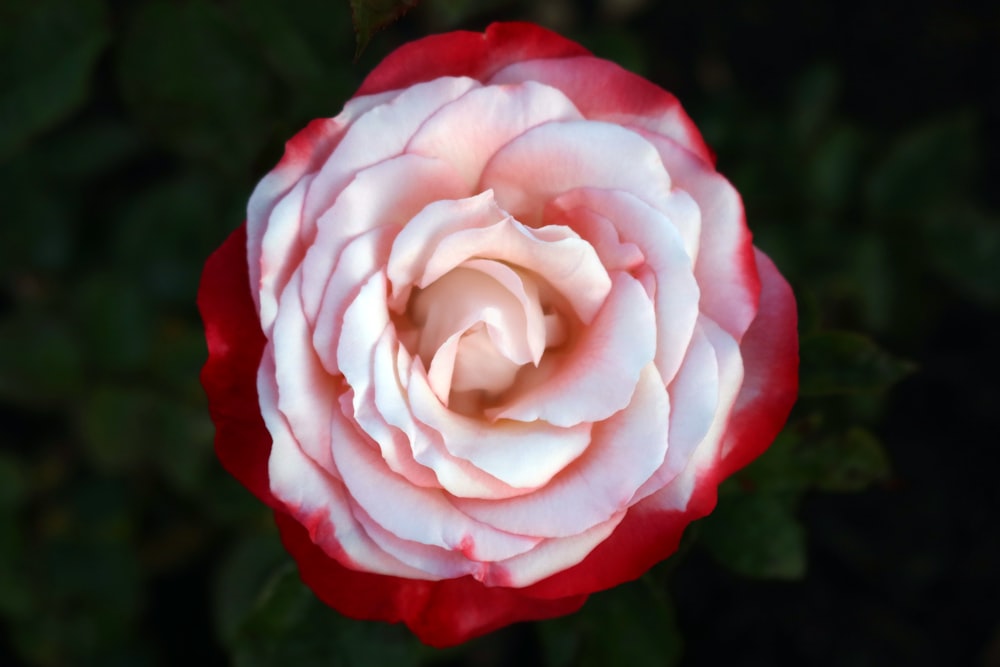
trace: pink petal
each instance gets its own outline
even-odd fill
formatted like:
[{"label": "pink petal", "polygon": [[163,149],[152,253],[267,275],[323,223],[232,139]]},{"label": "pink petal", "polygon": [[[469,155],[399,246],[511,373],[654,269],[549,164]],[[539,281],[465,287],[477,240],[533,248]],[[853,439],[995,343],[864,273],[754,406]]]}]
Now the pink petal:
[{"label": "pink petal", "polygon": [[745,378],[735,404],[722,447],[725,474],[730,474],[753,460],[769,445],[780,430],[797,396],[798,384],[798,338],[796,304],[791,290],[770,259],[760,251],[755,251],[756,264],[762,284],[760,310],[741,342],[741,349],[745,366]]},{"label": "pink petal", "polygon": [[657,326],[656,365],[665,381],[669,382],[677,371],[691,337],[699,311],[700,290],[692,269],[692,260],[680,229],[693,231],[696,239],[699,213],[687,195],[681,192],[672,193],[655,209],[630,193],[587,188],[572,191],[552,201],[552,210],[565,210],[567,215],[578,208],[591,211],[611,221],[623,242],[633,243],[640,249],[656,280],[654,300]]},{"label": "pink petal", "polygon": [[270,214],[261,241],[259,260],[259,283],[252,288],[258,293],[260,318],[262,330],[269,336],[276,315],[278,298],[285,288],[292,273],[298,266],[307,250],[299,238],[302,204],[312,177],[306,176],[295,185],[290,192],[276,202]]},{"label": "pink petal", "polygon": [[577,535],[543,540],[538,546],[525,553],[494,565],[489,572],[485,581],[488,585],[506,586],[518,588],[528,586],[577,564],[610,535],[627,514],[623,511]]},{"label": "pink petal", "polygon": [[594,121],[571,121],[541,125],[529,130],[499,150],[485,168],[479,189],[494,188],[497,203],[528,226],[537,226],[546,203],[560,194],[579,187],[589,187],[625,190],[647,201],[658,201],[670,192],[671,180],[655,148],[637,133],[616,125]]},{"label": "pink petal", "polygon": [[[352,501],[384,528],[400,538],[456,551],[463,551],[476,560],[500,560],[522,553],[537,544],[538,539],[500,531],[469,518],[453,506],[442,491],[414,486],[388,469],[375,449],[346,436],[333,449],[333,456]],[[347,434],[338,432],[343,430],[335,427],[334,436]]]},{"label": "pink petal", "polygon": [[[388,254],[397,230],[392,227],[379,227],[356,237],[345,246],[333,271],[329,276],[316,319],[312,345],[327,371],[332,374],[344,372],[342,361],[337,355],[342,343],[343,327],[348,307],[357,296],[363,284],[380,271]],[[373,315],[380,317],[380,321],[388,322],[388,312],[375,311]],[[358,360],[349,348],[345,353],[348,363]],[[356,373],[365,373],[364,361]]]},{"label": "pink petal", "polygon": [[408,386],[408,396],[414,417],[440,435],[444,446],[451,455],[468,461],[484,472],[512,487],[520,489],[533,489],[543,485],[582,453],[590,442],[591,424],[580,424],[567,428],[561,428],[541,421],[526,423],[504,420],[489,422],[471,418],[447,409],[434,394],[425,378],[418,374],[412,374]]},{"label": "pink petal", "polygon": [[563,537],[578,534],[608,520],[626,508],[636,491],[662,464],[667,448],[667,432],[670,409],[667,392],[654,366],[650,364],[644,368],[629,406],[608,419],[593,426],[592,442],[586,454],[545,485],[533,493],[500,502],[491,502],[474,499],[455,499],[455,504],[469,516],[502,530],[524,535]]},{"label": "pink petal", "polygon": [[631,399],[644,368],[653,360],[656,348],[656,313],[642,285],[628,274],[619,273],[614,276],[611,291],[594,320],[581,330],[574,346],[562,353],[548,352],[538,369],[545,380],[518,392],[512,400],[486,412],[489,419],[527,421],[542,420],[555,425],[566,427],[585,422],[598,422],[625,408]]},{"label": "pink petal", "polygon": [[386,265],[386,273],[392,288],[391,304],[396,312],[404,312],[412,287],[418,283],[428,262],[444,238],[459,230],[492,225],[509,217],[507,213],[498,207],[491,192],[483,192],[474,196],[457,200],[443,200],[430,203],[405,226],[399,231]]},{"label": "pink petal", "polygon": [[478,183],[484,166],[499,148],[528,129],[546,122],[568,120],[579,120],[583,118],[570,101],[559,90],[528,82],[523,84],[503,86],[491,86],[472,90],[453,102],[444,106],[428,119],[414,136],[407,147],[406,151],[441,159],[452,165],[465,179],[470,189]]},{"label": "pink petal", "polygon": [[[311,536],[317,544],[346,565],[361,564],[369,571],[400,576],[421,577],[423,573],[400,562],[373,543],[351,514],[351,498],[337,478],[319,467],[314,460],[304,453],[286,421],[277,409],[271,362],[266,355],[259,374],[258,391],[261,397],[261,412],[273,442],[267,468],[271,491],[301,523],[311,526]],[[357,433],[336,433],[340,437],[357,438]]]},{"label": "pink petal", "polygon": [[[701,469],[717,459],[721,439],[743,379],[743,365],[738,344],[723,330],[709,318],[701,317],[681,369],[668,387],[673,409],[669,432],[668,450],[663,465],[636,493],[636,501],[671,485],[670,491],[661,494],[661,508],[684,510],[693,490],[693,482]],[[682,472],[687,473],[687,479],[678,479]]]},{"label": "pink petal", "polygon": [[337,146],[349,126],[360,116],[372,108],[386,102],[396,96],[397,91],[375,95],[358,97],[348,102],[341,113],[335,118],[314,120],[286,143],[284,155],[278,165],[259,182],[249,199],[246,224],[247,234],[247,254],[252,260],[249,267],[249,283],[253,292],[255,303],[259,306],[257,291],[260,281],[260,270],[257,258],[261,257],[262,239],[274,206],[302,179],[318,170]]},{"label": "pink petal", "polygon": [[675,96],[644,78],[622,68],[613,62],[587,55],[556,60],[528,60],[515,63],[499,71],[489,80],[490,84],[535,81],[558,89],[566,94],[586,118],[645,129],[670,137],[709,163],[714,163],[714,159],[694,124],[684,111]]},{"label": "pink petal", "polygon": [[427,83],[419,84],[401,92],[390,101],[374,108],[358,118],[344,134],[335,151],[318,172],[305,201],[303,215],[303,239],[311,240],[315,222],[331,206],[355,173],[366,167],[403,153],[406,145],[423,122],[440,107],[454,100],[479,84],[469,79],[439,79]]},{"label": "pink petal", "polygon": [[554,290],[571,304],[581,320],[588,323],[600,307],[610,288],[610,281],[593,247],[567,228],[549,227],[537,229],[529,228],[510,218],[496,203],[491,192],[487,191],[477,196],[457,201],[442,201],[431,204],[400,231],[387,264],[387,274],[392,285],[392,305],[397,312],[402,312],[411,286],[425,287],[470,258],[484,258],[508,263],[514,267],[528,269],[540,275]]},{"label": "pink petal", "polygon": [[756,314],[760,289],[750,232],[747,228],[741,198],[731,184],[708,164],[676,143],[662,136],[646,134],[646,138],[655,145],[670,173],[676,187],[691,195],[700,207],[702,225],[698,255],[695,261],[695,274],[701,289],[700,310],[713,319],[739,341]]},{"label": "pink petal", "polygon": [[469,461],[453,456],[447,451],[440,433],[415,419],[411,412],[406,391],[416,374],[423,383],[426,377],[418,359],[412,358],[406,350],[395,341],[390,331],[386,331],[374,351],[374,376],[382,378],[393,372],[387,367],[392,359],[394,349],[397,369],[394,382],[380,382],[374,387],[368,387],[354,415],[369,433],[376,421],[390,425],[403,437],[388,443],[377,437],[385,459],[392,469],[412,480],[411,464],[432,473],[435,484],[420,484],[424,486],[436,486],[458,497],[505,498],[524,493],[529,490],[512,487],[476,467]]},{"label": "pink petal", "polygon": [[[403,227],[430,202],[464,197],[467,193],[463,182],[450,165],[442,161],[414,155],[401,155],[363,169],[356,173],[337,198],[333,206],[319,218],[316,237],[306,254],[303,266],[303,303],[310,320],[315,322],[323,293],[345,246],[354,237],[380,226]],[[390,188],[386,187],[387,182],[394,185]]]}]

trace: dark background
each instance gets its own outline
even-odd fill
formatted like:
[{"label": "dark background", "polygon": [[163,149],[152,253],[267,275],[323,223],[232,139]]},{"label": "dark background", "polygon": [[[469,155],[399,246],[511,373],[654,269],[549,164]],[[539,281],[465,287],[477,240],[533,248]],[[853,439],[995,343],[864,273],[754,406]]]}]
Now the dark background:
[{"label": "dark background", "polygon": [[[190,662],[247,665],[874,665],[1000,665],[1000,491],[996,479],[1000,311],[1000,7],[995,3],[738,0],[730,2],[430,0],[375,37],[356,65],[347,0],[223,1],[1,0],[0,13],[0,445],[0,665],[175,665]],[[677,93],[743,196],[756,242],[775,259],[800,296],[804,392],[787,430],[769,454],[723,489],[718,512],[691,528],[679,553],[638,582],[595,596],[581,613],[564,619],[516,626],[443,653],[421,647],[401,628],[342,620],[303,589],[264,509],[223,473],[211,454],[212,430],[196,375],[205,356],[194,297],[203,260],[240,221],[252,186],[280,157],[283,141],[313,117],[335,115],[373,64],[396,45],[436,30],[480,29],[495,19],[536,20]]]}]

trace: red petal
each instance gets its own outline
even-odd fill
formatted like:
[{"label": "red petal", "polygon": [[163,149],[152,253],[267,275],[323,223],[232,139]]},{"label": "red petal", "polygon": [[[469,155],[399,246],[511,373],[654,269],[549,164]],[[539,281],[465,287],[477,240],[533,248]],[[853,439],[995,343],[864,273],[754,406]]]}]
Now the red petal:
[{"label": "red petal", "polygon": [[523,596],[518,589],[487,587],[468,576],[437,582],[405,579],[353,571],[331,559],[309,539],[307,530],[285,513],[275,512],[276,518],[285,548],[297,559],[302,579],[324,603],[353,618],[405,623],[424,643],[440,648],[456,645],[515,622],[545,619],[572,613],[582,606],[588,596],[580,595],[553,600],[542,600]]},{"label": "red petal", "polygon": [[267,470],[271,439],[260,414],[256,383],[257,371],[265,342],[250,291],[246,254],[246,229],[244,224],[232,233],[222,245],[207,260],[199,288],[197,300],[205,327],[209,356],[201,374],[202,384],[208,396],[210,412],[216,427],[215,446],[217,455],[225,468],[259,498],[274,507],[277,503],[270,491]]},{"label": "red petal", "polygon": [[459,31],[430,36],[402,46],[385,58],[364,81],[356,95],[367,95],[406,87],[445,76],[467,76],[483,81],[502,68],[512,63],[525,60],[567,57],[590,54],[582,46],[534,24],[513,22],[491,24],[484,33]]}]

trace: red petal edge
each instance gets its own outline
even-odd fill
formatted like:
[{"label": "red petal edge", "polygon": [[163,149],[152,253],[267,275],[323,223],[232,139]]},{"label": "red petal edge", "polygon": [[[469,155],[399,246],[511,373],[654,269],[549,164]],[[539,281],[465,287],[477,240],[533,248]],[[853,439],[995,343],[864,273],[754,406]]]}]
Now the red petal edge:
[{"label": "red petal edge", "polygon": [[209,357],[201,371],[201,381],[209,400],[209,410],[216,428],[215,443],[216,454],[227,471],[264,502],[273,507],[279,505],[271,493],[268,477],[268,462],[271,446],[271,438],[261,417],[256,386],[256,377],[265,342],[251,294],[248,274],[246,226],[242,224],[207,260],[200,282],[197,302],[204,324]]},{"label": "red petal edge", "polygon": [[484,33],[458,31],[429,36],[403,45],[388,55],[365,79],[356,95],[368,95],[411,86],[419,82],[428,81],[444,76],[468,76],[483,81],[507,65],[525,60],[569,57],[590,54],[584,47],[553,32],[529,23],[508,22],[491,24]]}]

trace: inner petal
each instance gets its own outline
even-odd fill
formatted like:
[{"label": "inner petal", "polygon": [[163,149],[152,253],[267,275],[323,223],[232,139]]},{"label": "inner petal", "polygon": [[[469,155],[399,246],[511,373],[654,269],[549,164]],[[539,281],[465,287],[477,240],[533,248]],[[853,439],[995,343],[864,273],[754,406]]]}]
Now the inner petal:
[{"label": "inner petal", "polygon": [[408,310],[409,319],[417,332],[414,352],[428,369],[429,380],[436,395],[447,405],[452,391],[481,390],[492,396],[501,393],[513,383],[519,367],[529,362],[537,363],[545,346],[546,325],[537,289],[509,267],[489,260],[471,260],[449,272],[423,289],[414,291]]}]

